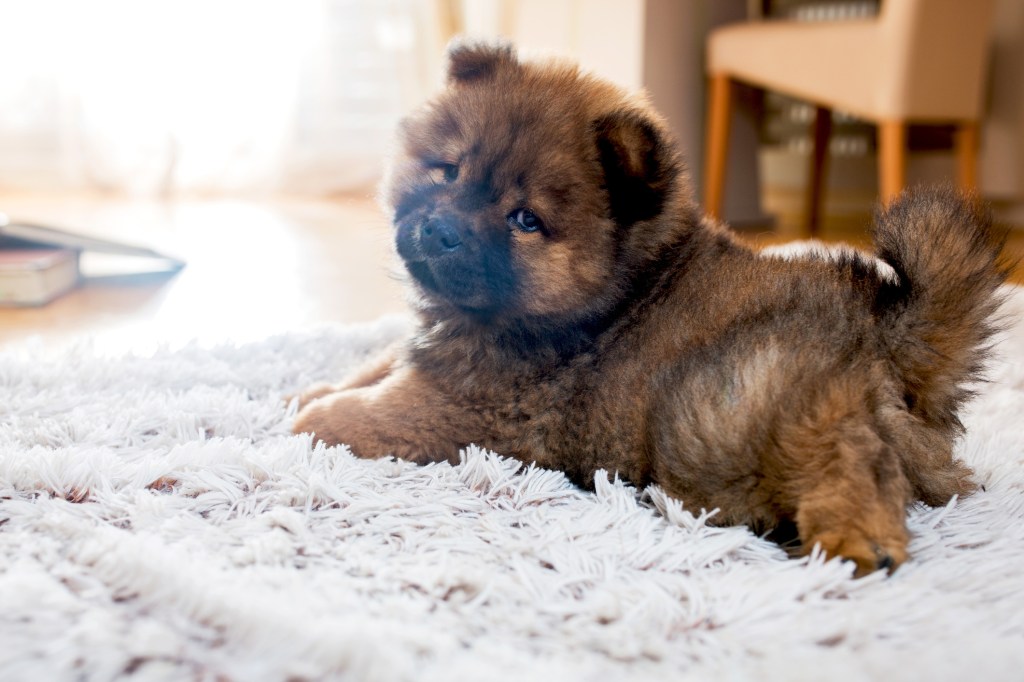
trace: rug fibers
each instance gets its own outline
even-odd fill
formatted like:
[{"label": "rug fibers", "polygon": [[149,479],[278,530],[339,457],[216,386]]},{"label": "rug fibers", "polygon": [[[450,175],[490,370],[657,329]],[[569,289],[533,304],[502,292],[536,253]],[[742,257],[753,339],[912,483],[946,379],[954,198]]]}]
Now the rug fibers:
[{"label": "rug fibers", "polygon": [[[313,381],[334,378],[407,329],[397,317],[371,325],[290,334],[245,345],[191,346],[144,355],[108,356],[83,345],[52,359],[31,350],[0,352],[0,680],[634,680],[865,680],[1022,679],[1024,649],[1024,326],[1014,321],[999,343],[999,356],[966,417],[968,432],[957,453],[975,468],[984,491],[941,508],[914,507],[908,513],[913,559],[893,576],[852,580],[850,566],[817,556],[796,560],[744,528],[708,526],[708,512],[687,509],[655,487],[640,491],[599,474],[594,493],[577,490],[559,473],[528,466],[470,447],[459,465],[416,466],[396,460],[367,461],[289,433],[294,411],[282,397]],[[1005,309],[1011,320],[1024,320],[1024,290],[1013,290]]]}]

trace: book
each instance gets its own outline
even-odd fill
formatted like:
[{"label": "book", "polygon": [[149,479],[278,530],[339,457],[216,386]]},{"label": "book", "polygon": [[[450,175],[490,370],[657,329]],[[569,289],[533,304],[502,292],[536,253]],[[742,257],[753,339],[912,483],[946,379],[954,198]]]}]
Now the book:
[{"label": "book", "polygon": [[0,249],[0,305],[11,306],[37,306],[44,305],[75,287],[79,281],[78,252],[72,249],[56,248],[26,248],[22,249]]},{"label": "book", "polygon": [[5,214],[0,213],[0,306],[43,306],[83,281],[103,279],[130,280],[172,276],[186,266],[184,261],[149,248],[90,236],[48,226],[10,220]]}]

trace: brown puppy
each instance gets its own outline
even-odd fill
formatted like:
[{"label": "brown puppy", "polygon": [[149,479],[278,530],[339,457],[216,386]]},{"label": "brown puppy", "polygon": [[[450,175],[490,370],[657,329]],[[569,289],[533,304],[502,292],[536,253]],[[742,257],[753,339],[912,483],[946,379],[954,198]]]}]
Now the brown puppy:
[{"label": "brown puppy", "polygon": [[418,462],[457,459],[459,449],[471,443],[564,472],[580,485],[591,486],[598,468],[617,473],[641,487],[655,481],[691,509],[721,509],[716,521],[764,530],[794,522],[805,551],[819,543],[826,553],[854,560],[860,573],[893,568],[906,559],[905,507],[916,498],[934,506],[973,489],[968,468],[952,459],[952,443],[962,428],[956,413],[979,369],[1003,272],[988,218],[970,202],[948,192],[907,193],[879,217],[874,233],[878,257],[896,271],[886,277],[871,259],[849,254],[789,261],[755,253],[701,215],[664,124],[645,104],[567,64],[522,64],[509,47],[462,45],[451,49],[447,90],[401,125],[402,150],[395,160],[385,195],[394,212],[397,247],[419,295],[420,329],[406,344],[341,386],[313,388],[304,397],[294,428],[367,457],[393,455]]}]

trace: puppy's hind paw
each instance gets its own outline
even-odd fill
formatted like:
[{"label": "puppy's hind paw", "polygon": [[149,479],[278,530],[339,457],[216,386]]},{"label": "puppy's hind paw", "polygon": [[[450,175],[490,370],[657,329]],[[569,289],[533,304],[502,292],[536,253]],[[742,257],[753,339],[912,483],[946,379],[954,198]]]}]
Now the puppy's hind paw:
[{"label": "puppy's hind paw", "polygon": [[854,528],[844,533],[824,533],[809,539],[805,545],[808,549],[818,544],[828,557],[839,557],[856,565],[855,576],[859,578],[882,569],[891,574],[908,559],[906,534],[884,539],[871,539]]}]

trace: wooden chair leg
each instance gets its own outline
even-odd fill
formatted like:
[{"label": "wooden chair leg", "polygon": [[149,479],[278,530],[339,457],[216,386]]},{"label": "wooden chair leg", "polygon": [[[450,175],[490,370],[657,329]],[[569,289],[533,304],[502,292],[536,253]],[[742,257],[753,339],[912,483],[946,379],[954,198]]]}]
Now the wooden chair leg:
[{"label": "wooden chair leg", "polygon": [[958,124],[954,134],[954,144],[958,170],[958,183],[960,188],[968,192],[972,192],[977,189],[977,153],[979,140],[978,135],[978,124],[974,120]]},{"label": "wooden chair leg", "polygon": [[704,178],[704,208],[707,214],[715,218],[721,218],[723,199],[732,105],[732,85],[728,75],[716,74],[710,77],[708,89],[708,100],[706,126],[706,140]]},{"label": "wooden chair leg", "polygon": [[878,127],[878,151],[880,199],[883,205],[888,205],[904,188],[906,181],[907,147],[907,124],[900,120],[879,122]]},{"label": "wooden chair leg", "polygon": [[815,236],[820,229],[822,196],[824,190],[827,185],[827,165],[829,141],[831,132],[832,114],[830,109],[816,106],[812,135],[812,144],[807,191],[805,199],[805,231],[811,236]]}]

